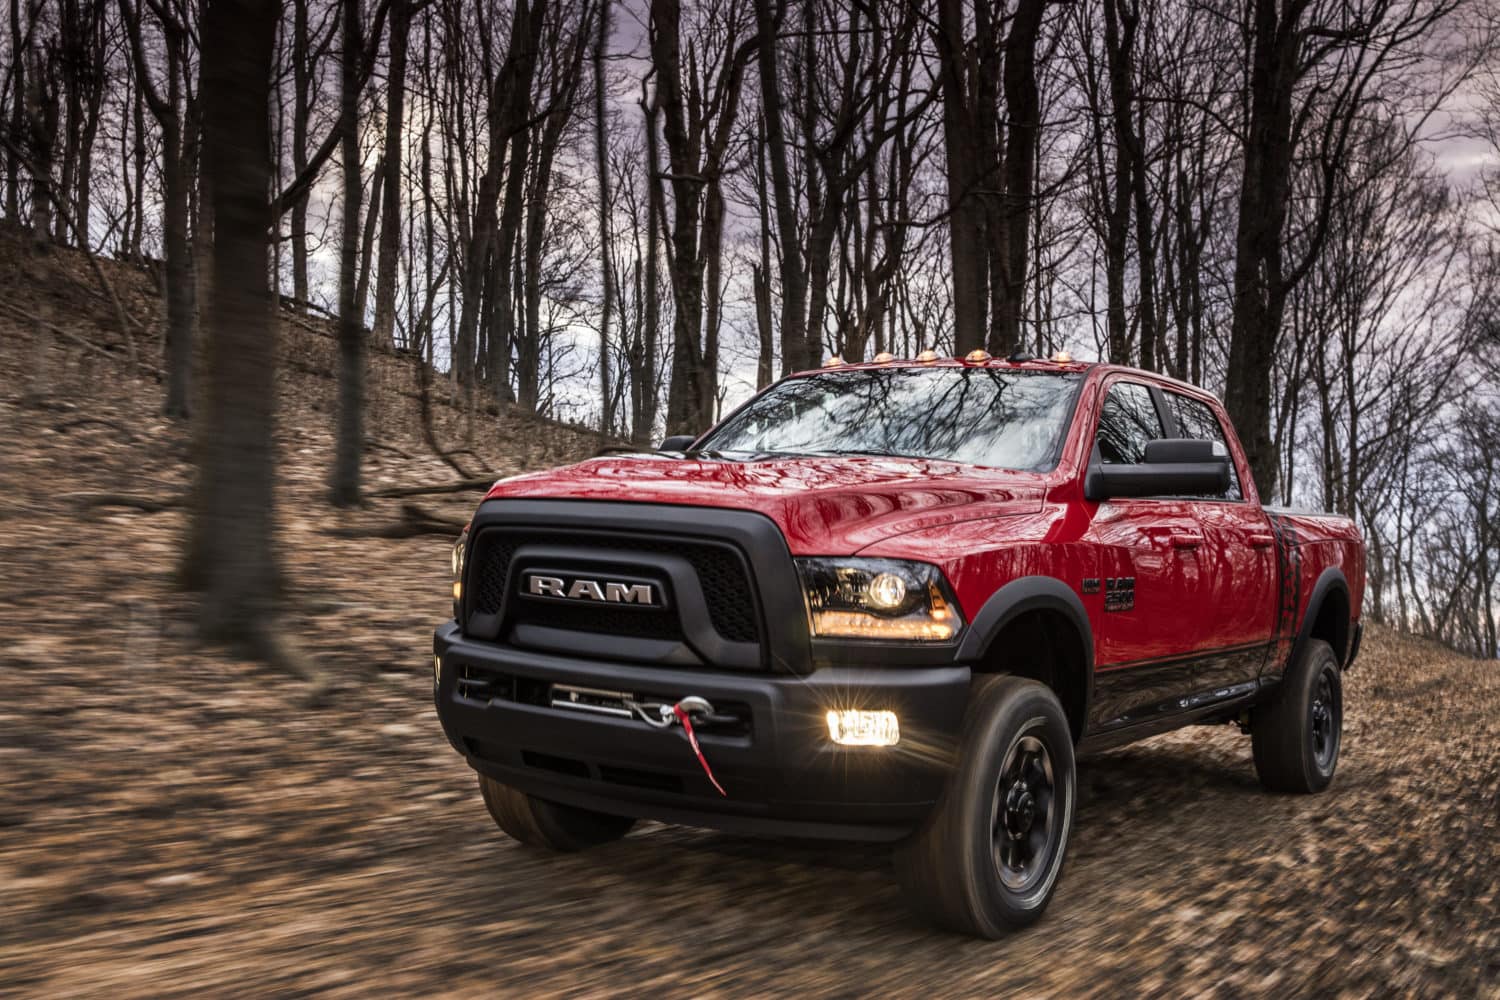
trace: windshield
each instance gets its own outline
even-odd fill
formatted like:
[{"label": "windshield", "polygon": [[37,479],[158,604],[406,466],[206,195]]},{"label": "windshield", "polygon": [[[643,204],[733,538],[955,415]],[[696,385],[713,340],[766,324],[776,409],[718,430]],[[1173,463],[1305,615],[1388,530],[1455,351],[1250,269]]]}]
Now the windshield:
[{"label": "windshield", "polygon": [[739,456],[866,454],[934,459],[1006,469],[1041,471],[1054,466],[1082,376],[1075,373],[1038,372],[995,368],[896,368],[832,371],[786,380],[770,388],[710,433],[697,450]]}]

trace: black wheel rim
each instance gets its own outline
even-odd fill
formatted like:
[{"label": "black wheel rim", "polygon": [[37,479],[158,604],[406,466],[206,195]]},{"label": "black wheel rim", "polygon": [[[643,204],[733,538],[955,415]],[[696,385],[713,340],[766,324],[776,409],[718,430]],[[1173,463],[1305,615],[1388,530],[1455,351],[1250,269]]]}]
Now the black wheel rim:
[{"label": "black wheel rim", "polygon": [[1331,667],[1325,667],[1318,678],[1309,712],[1309,740],[1314,762],[1321,773],[1328,774],[1336,762],[1341,735],[1341,702],[1338,678]]},{"label": "black wheel rim", "polygon": [[993,797],[991,815],[991,838],[995,865],[1003,884],[1012,891],[1025,892],[1034,888],[1045,878],[1057,849],[1055,832],[1058,827],[1058,781],[1047,746],[1035,732],[1024,732],[1011,745],[1002,764]]}]

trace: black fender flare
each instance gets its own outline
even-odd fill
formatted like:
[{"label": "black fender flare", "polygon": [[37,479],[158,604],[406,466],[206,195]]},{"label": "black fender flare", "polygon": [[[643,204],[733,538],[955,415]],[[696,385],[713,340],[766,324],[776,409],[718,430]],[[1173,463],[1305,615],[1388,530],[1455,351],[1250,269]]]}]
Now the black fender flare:
[{"label": "black fender flare", "polygon": [[1060,613],[1073,624],[1083,648],[1085,696],[1082,719],[1087,720],[1094,696],[1094,662],[1095,646],[1089,617],[1079,595],[1071,588],[1056,578],[1045,576],[1027,576],[1013,580],[999,588],[984,604],[974,616],[960,645],[957,656],[960,661],[973,663],[981,660],[1004,627],[1020,615],[1037,610],[1048,610]]},{"label": "black fender flare", "polygon": [[[1336,566],[1329,566],[1322,571],[1312,589],[1287,661],[1283,666],[1283,671],[1292,664],[1297,662],[1311,637],[1311,631],[1329,595],[1336,592],[1341,594],[1352,615],[1353,610],[1348,582],[1340,568]],[[1334,651],[1341,668],[1347,665],[1350,637],[1353,631],[1352,620],[1344,623],[1344,637],[1341,648],[1335,648]]]}]

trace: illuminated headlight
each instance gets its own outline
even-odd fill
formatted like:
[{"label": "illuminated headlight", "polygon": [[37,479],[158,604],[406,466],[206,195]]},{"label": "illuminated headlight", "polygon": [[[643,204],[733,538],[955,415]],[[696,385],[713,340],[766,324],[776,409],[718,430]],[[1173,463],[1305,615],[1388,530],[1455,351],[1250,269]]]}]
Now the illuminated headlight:
[{"label": "illuminated headlight", "polygon": [[964,623],[940,570],[929,564],[904,560],[845,558],[801,558],[796,560],[813,633],[817,636],[899,641],[940,642],[955,638]]},{"label": "illuminated headlight", "polygon": [[470,528],[466,526],[454,544],[451,551],[452,587],[452,595],[455,619],[459,616],[459,607],[462,591],[462,583]]},{"label": "illuminated headlight", "polygon": [[835,743],[846,746],[871,746],[876,747],[893,746],[899,742],[900,735],[898,718],[892,711],[842,710],[829,710],[826,715],[830,738]]}]

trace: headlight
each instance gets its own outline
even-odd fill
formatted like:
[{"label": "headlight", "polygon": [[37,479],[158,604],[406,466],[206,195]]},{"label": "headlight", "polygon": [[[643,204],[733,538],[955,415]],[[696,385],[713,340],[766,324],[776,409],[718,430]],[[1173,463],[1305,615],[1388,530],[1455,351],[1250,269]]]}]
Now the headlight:
[{"label": "headlight", "polygon": [[469,537],[469,528],[466,526],[454,544],[451,551],[452,585],[452,594],[455,618],[459,618],[459,609],[462,592],[462,585],[466,554]]},{"label": "headlight", "polygon": [[796,562],[814,636],[906,641],[940,642],[954,638],[964,623],[940,570],[929,564],[904,560],[845,558],[798,558]]}]

